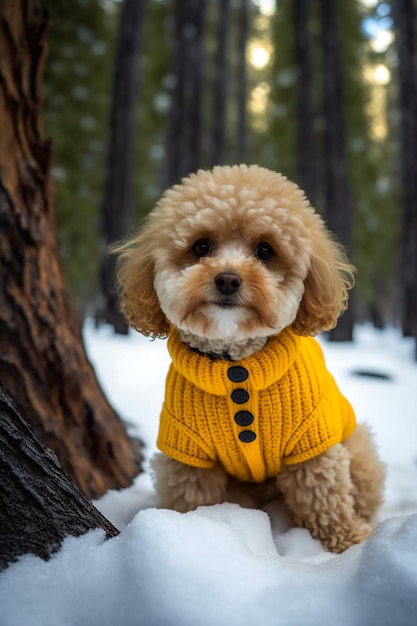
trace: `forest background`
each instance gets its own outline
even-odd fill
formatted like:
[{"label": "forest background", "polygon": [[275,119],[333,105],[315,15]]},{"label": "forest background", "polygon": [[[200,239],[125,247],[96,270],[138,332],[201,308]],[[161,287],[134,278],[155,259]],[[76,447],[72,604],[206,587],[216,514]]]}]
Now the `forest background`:
[{"label": "forest background", "polygon": [[147,0],[73,0],[43,0],[51,21],[48,37],[49,52],[44,83],[44,135],[54,139],[53,174],[59,242],[66,277],[80,320],[91,314],[123,331],[123,323],[117,320],[113,268],[106,255],[107,245],[134,230],[154,205],[163,190],[191,171],[221,163],[254,162],[280,172],[299,183],[347,249],[359,272],[352,305],[338,338],[349,339],[353,322],[371,318],[375,325],[401,324],[405,334],[417,337],[415,293],[417,282],[416,168],[415,93],[413,1],[396,2],[324,0]]}]

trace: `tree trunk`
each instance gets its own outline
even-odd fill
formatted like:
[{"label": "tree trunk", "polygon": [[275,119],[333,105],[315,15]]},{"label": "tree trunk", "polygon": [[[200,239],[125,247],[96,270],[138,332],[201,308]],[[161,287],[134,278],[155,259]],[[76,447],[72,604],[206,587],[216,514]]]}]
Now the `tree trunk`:
[{"label": "tree trunk", "polygon": [[19,414],[13,402],[0,387],[0,571],[20,556],[30,552],[47,560],[59,547],[67,535],[79,536],[97,527],[104,530],[108,538],[116,536],[118,531],[81,493],[67,477],[53,452],[40,441]]},{"label": "tree trunk", "polygon": [[298,71],[297,92],[297,137],[296,154],[297,182],[305,192],[314,207],[317,201],[316,192],[316,161],[314,123],[314,110],[312,88],[312,49],[309,22],[310,0],[295,0],[293,7],[294,13],[295,57]]},{"label": "tree trunk", "polygon": [[[323,114],[325,127],[324,134],[324,178],[326,219],[329,227],[345,247],[350,254],[352,234],[350,197],[345,140],[345,124],[343,106],[343,75],[341,43],[336,8],[337,3],[333,0],[321,0],[321,8],[323,75]],[[336,341],[352,341],[354,318],[351,293],[350,307],[340,319],[338,325],[329,335],[330,339]]]},{"label": "tree trunk", "polygon": [[3,0],[0,6],[0,309],[0,379],[6,392],[14,399],[19,410],[37,433],[57,455],[65,470],[87,497],[98,497],[110,488],[126,487],[140,470],[140,456],[137,444],[128,438],[125,427],[105,398],[85,353],[81,334],[64,283],[57,243],[53,208],[51,200],[51,144],[41,139],[41,84],[46,56],[46,39],[47,21],[38,0]]},{"label": "tree trunk", "polygon": [[239,28],[238,33],[238,62],[237,77],[238,81],[237,100],[238,105],[237,118],[237,162],[242,163],[246,162],[248,149],[247,132],[247,70],[246,53],[249,25],[248,9],[247,0],[241,0]]},{"label": "tree trunk", "polygon": [[98,318],[112,325],[117,333],[127,334],[128,326],[120,310],[120,305],[115,286],[115,258],[107,253],[109,245],[122,238],[132,229],[134,208],[134,157],[135,121],[138,78],[139,74],[138,70],[143,28],[144,0],[124,0],[121,11],[118,45],[116,55],[112,102],[106,179],[102,209],[102,228],[103,248],[100,272],[102,300],[99,304]]},{"label": "tree trunk", "polygon": [[219,0],[218,5],[218,25],[217,52],[215,62],[214,93],[213,128],[212,140],[213,144],[213,165],[222,165],[225,161],[226,120],[227,112],[227,101],[228,65],[227,44],[230,21],[230,0]]},{"label": "tree trunk", "polygon": [[413,0],[398,0],[398,2],[392,3],[397,46],[399,82],[399,100],[401,117],[400,136],[400,144],[402,187],[402,253],[400,267],[400,282],[402,294],[402,326],[405,336],[411,336],[417,338],[417,83],[415,57],[415,31],[414,27],[415,11]]},{"label": "tree trunk", "polygon": [[166,169],[163,183],[164,187],[169,187],[176,183],[180,182],[181,178],[197,170],[200,164],[201,113],[204,55],[203,36],[206,0],[177,0],[175,17],[176,49],[174,60],[174,69],[175,85],[173,90],[171,108],[168,123],[168,131],[166,149]]}]

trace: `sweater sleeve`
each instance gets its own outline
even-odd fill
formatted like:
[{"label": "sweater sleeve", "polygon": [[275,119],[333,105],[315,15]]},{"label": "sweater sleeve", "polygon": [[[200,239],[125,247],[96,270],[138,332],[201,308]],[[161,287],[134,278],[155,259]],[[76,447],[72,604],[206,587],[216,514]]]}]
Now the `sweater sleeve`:
[{"label": "sweater sleeve", "polygon": [[334,445],[341,442],[351,435],[356,426],[355,414],[349,402],[340,392],[332,376],[328,374],[328,382],[326,391],[315,409],[303,422],[291,438],[286,447],[283,460],[286,465],[293,465],[314,458],[327,450]]},{"label": "sweater sleeve", "polygon": [[215,464],[214,454],[209,449],[208,445],[201,436],[168,412],[164,406],[161,416],[159,433],[157,443],[158,448],[164,453],[177,461],[196,467],[207,469],[212,468]]}]

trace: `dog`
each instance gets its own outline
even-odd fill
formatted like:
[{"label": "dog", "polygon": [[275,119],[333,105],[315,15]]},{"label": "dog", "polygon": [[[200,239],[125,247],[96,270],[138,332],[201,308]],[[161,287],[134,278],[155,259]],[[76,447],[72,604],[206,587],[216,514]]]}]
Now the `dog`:
[{"label": "dog", "polygon": [[356,424],[353,409],[326,368],[322,351],[314,335],[334,328],[341,313],[347,308],[348,291],[354,284],[354,268],[301,189],[284,176],[256,165],[216,166],[210,171],[198,171],[165,192],[137,236],[115,246],[122,308],[130,326],[146,336],[168,338],[168,348],[172,358],[160,423],[157,454],[152,463],[159,506],[183,512],[227,501],[260,508],[273,499],[283,498],[297,526],[307,529],[328,550],[337,554],[369,537],[375,525],[375,517],[382,500],[385,471],[367,426]]}]

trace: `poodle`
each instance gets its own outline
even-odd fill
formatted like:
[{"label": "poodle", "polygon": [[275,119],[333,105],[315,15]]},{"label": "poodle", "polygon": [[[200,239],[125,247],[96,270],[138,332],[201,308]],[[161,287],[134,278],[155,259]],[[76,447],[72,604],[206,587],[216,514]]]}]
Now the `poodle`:
[{"label": "poodle", "polygon": [[374,527],[376,513],[381,503],[385,472],[367,428],[356,423],[354,412],[325,366],[322,350],[314,336],[335,326],[339,316],[347,307],[348,291],[353,285],[354,268],[300,188],[282,175],[255,165],[217,166],[210,171],[198,171],[165,192],[138,235],[114,246],[123,311],[131,327],[146,336],[168,338],[168,348],[172,359],[160,421],[157,452],[152,463],[159,506],[185,512],[202,505],[211,505],[228,501],[251,507],[263,507],[276,498],[283,498],[296,525],[307,529],[327,549],[337,554],[369,537]]}]

